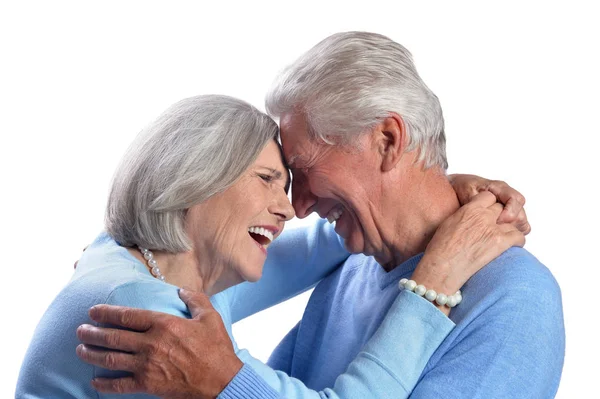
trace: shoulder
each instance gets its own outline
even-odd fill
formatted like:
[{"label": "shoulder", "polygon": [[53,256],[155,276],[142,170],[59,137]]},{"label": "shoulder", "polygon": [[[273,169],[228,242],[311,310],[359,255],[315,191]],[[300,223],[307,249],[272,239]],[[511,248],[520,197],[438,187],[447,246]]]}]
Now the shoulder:
[{"label": "shoulder", "polygon": [[141,279],[132,279],[113,287],[105,302],[107,304],[131,307],[167,313],[182,317],[189,318],[190,316],[186,306],[180,298],[178,292],[179,288],[175,286],[157,280]]},{"label": "shoulder", "polygon": [[71,300],[83,302],[90,306],[103,303],[165,312],[183,316],[186,308],[178,296],[178,288],[155,279],[147,272],[146,267],[131,255],[126,248],[121,247],[105,233],[101,233],[85,252],[79,262],[75,274],[67,286],[56,300]]},{"label": "shoulder", "polygon": [[561,292],[558,283],[548,268],[526,249],[518,247],[513,247],[506,251],[471,278],[465,287],[472,285],[482,289],[490,291],[502,296],[519,297],[525,296],[529,297],[533,295],[538,296],[560,298]]},{"label": "shoulder", "polygon": [[351,254],[344,262],[342,266],[338,268],[332,273],[322,280],[317,286],[318,290],[346,289],[355,284],[366,284],[374,280],[375,275],[380,267],[372,257],[361,254]]},{"label": "shoulder", "polygon": [[521,336],[529,334],[539,337],[548,334],[559,340],[564,334],[564,329],[561,290],[550,270],[524,248],[511,248],[482,269],[467,282],[463,288],[463,302],[452,311],[451,318],[458,324],[467,322],[473,323],[472,327],[485,325],[487,329],[495,329],[494,336],[500,336],[508,334]]},{"label": "shoulder", "polygon": [[[558,385],[564,360],[565,336],[560,287],[546,266],[525,249],[511,248],[474,275],[463,287],[463,302],[451,310],[450,317],[456,325],[431,359],[426,372],[433,376],[441,370],[461,370],[455,372],[467,374],[476,382],[477,392],[490,392],[489,396],[516,397],[508,391],[519,388],[519,397],[552,397]],[[508,380],[523,382],[506,385]],[[462,359],[458,367],[455,359]],[[465,386],[460,389],[469,389]]]}]

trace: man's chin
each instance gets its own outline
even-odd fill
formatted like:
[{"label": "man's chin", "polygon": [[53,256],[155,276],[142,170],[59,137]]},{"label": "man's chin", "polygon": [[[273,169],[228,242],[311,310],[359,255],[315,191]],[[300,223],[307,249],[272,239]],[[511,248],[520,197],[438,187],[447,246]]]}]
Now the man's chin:
[{"label": "man's chin", "polygon": [[358,254],[363,253],[363,246],[361,245],[357,245],[356,240],[352,240],[352,237],[348,239],[342,237],[344,241],[344,245],[347,251],[353,254]]}]

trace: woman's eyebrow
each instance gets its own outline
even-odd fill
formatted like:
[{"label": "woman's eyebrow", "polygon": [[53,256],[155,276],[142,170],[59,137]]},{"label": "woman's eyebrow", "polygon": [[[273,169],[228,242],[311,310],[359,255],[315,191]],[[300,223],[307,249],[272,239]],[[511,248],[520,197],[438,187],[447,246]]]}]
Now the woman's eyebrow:
[{"label": "woman's eyebrow", "polygon": [[[276,180],[284,180],[283,173],[279,170],[266,166],[259,166],[259,167],[268,171],[269,171]],[[291,183],[290,179],[290,175],[288,171],[285,175],[285,183],[286,193],[289,189],[289,187]]]}]

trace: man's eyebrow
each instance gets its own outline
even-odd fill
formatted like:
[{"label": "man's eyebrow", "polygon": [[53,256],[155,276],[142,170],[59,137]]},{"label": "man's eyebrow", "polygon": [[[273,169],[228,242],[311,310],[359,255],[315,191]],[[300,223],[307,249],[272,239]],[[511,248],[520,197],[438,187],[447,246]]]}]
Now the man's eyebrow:
[{"label": "man's eyebrow", "polygon": [[289,161],[287,161],[287,166],[291,168],[292,166],[293,168],[294,164],[299,157],[298,155],[293,155],[289,157]]}]

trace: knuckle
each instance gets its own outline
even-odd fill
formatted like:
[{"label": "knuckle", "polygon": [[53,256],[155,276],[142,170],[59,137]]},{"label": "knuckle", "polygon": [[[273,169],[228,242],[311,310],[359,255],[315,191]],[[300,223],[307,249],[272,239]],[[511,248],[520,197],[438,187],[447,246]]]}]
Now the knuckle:
[{"label": "knuckle", "polygon": [[125,325],[126,325],[130,324],[133,318],[133,313],[128,309],[124,309],[120,311],[118,319],[120,324]]},{"label": "knuckle", "polygon": [[117,379],[112,381],[112,387],[113,391],[117,393],[122,394],[127,392],[124,385],[121,380]]},{"label": "knuckle", "polygon": [[148,344],[148,354],[151,356],[155,356],[160,354],[164,350],[164,346],[162,342],[163,341],[159,341],[155,340]]},{"label": "knuckle", "polygon": [[493,243],[497,246],[504,246],[506,242],[506,239],[504,235],[499,233],[498,234],[494,234],[492,235],[492,239]]},{"label": "knuckle", "polygon": [[120,336],[118,332],[114,332],[106,335],[106,339],[105,340],[107,344],[111,347],[118,348],[120,345],[121,341]]},{"label": "knuckle", "polygon": [[222,319],[221,318],[220,314],[214,310],[209,310],[211,311],[207,311],[207,317],[210,322],[215,323],[220,323]]},{"label": "knuckle", "polygon": [[111,370],[115,368],[117,362],[114,354],[112,353],[108,353],[105,355],[104,362],[106,368],[111,369]]},{"label": "knuckle", "polygon": [[161,324],[165,330],[171,333],[175,333],[179,330],[178,326],[180,321],[173,318],[168,318],[161,321]]}]

